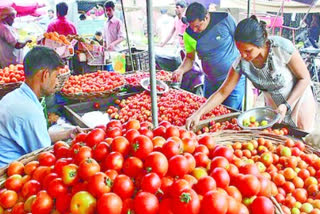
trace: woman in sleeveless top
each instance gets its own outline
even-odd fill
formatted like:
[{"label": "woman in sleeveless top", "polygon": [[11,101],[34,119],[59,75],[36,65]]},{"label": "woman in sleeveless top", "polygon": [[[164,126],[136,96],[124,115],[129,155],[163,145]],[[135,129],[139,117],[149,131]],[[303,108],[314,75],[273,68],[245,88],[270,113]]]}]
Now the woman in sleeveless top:
[{"label": "woman in sleeveless top", "polygon": [[241,55],[233,64],[230,70],[227,78],[217,92],[214,93],[201,108],[196,111],[187,121],[186,125],[189,130],[199,122],[200,117],[222,102],[231,92],[236,85],[242,74],[249,78],[255,87],[264,92],[266,104],[276,110],[281,114],[281,120],[291,126],[300,128],[307,131],[311,131],[313,127],[316,111],[316,103],[311,90],[311,84],[310,75],[304,62],[299,53],[291,42],[284,38],[277,36],[268,37],[264,23],[259,23],[256,17],[252,17],[241,21],[238,25],[235,32],[235,41]]}]

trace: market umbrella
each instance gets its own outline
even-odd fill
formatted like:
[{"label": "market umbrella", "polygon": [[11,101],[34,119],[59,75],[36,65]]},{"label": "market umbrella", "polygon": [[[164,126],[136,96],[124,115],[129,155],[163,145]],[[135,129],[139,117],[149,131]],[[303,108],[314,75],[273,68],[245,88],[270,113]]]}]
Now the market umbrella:
[{"label": "market umbrella", "polygon": [[42,14],[41,10],[38,9],[45,7],[45,4],[43,0],[27,0],[29,1],[23,0],[13,0],[15,1],[9,0],[1,0],[0,3],[0,8],[11,6],[12,7],[17,11],[17,16],[25,16],[29,15],[38,16]]}]

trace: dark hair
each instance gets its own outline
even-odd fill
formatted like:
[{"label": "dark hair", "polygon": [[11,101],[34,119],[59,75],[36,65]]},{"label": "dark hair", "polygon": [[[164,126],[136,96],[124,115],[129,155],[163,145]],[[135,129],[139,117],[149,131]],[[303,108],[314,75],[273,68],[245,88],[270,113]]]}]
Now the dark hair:
[{"label": "dark hair", "polygon": [[180,0],[176,2],[176,6],[181,6],[179,7],[183,8],[187,7],[187,3],[183,0]]},{"label": "dark hair", "polygon": [[50,12],[54,13],[54,10],[53,9],[49,9],[48,12]]},{"label": "dark hair", "polygon": [[97,31],[96,30],[95,35],[99,36],[102,36],[102,32],[100,31]]},{"label": "dark hair", "polygon": [[56,7],[57,14],[59,14],[61,16],[66,16],[68,11],[68,6],[65,2],[61,2],[57,4]]},{"label": "dark hair", "polygon": [[81,14],[79,17],[80,20],[86,20],[86,15],[85,14]]},{"label": "dark hair", "polygon": [[250,43],[255,45],[259,47],[263,47],[265,44],[267,40],[268,34],[266,28],[266,23],[262,21],[259,22],[256,16],[255,17],[254,15],[249,18],[243,20],[239,22],[236,28],[234,36],[236,42],[237,41],[238,41],[246,43]]},{"label": "dark hair", "polygon": [[113,10],[115,7],[115,5],[113,1],[108,1],[104,3],[104,8],[110,8],[110,6]]},{"label": "dark hair", "polygon": [[201,20],[200,21],[204,20],[206,15],[207,15],[207,9],[201,4],[197,2],[192,2],[188,7],[186,11],[186,16],[187,20],[189,23],[195,21],[197,19]]},{"label": "dark hair", "polygon": [[63,61],[57,53],[52,49],[46,47],[40,46],[36,46],[27,53],[23,60],[24,70],[26,78],[30,78],[31,77],[39,71],[43,69],[48,69],[50,73],[60,67],[64,67],[64,63]]}]

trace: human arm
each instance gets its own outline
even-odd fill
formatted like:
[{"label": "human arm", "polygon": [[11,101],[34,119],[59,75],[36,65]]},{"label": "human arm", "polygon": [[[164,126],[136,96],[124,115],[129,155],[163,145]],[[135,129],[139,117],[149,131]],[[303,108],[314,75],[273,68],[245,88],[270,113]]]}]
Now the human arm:
[{"label": "human arm", "polygon": [[27,43],[32,42],[31,40],[27,40],[27,41],[22,43],[18,41],[18,36],[14,33],[8,28],[5,28],[1,29],[2,33],[1,31],[0,37],[1,37],[9,44],[13,47],[17,49],[19,49],[24,48]]},{"label": "human arm", "polygon": [[[291,59],[290,60],[287,64],[291,71],[297,79],[297,81],[287,99],[287,103],[291,106],[301,97],[310,83],[310,75],[308,70],[302,58],[297,50],[295,50],[292,55]],[[280,104],[282,105],[279,105],[277,110],[281,115],[282,116],[280,122],[283,120],[288,110],[285,104]]]},{"label": "human arm", "polygon": [[162,42],[160,43],[160,47],[161,47],[165,46],[172,37],[174,34],[176,30],[174,25],[166,39]]},{"label": "human arm", "polygon": [[22,43],[18,42],[15,44],[15,48],[17,49],[21,49],[25,47],[27,43],[31,43],[33,41],[31,40],[27,40],[26,42]]},{"label": "human arm", "polygon": [[49,134],[51,141],[52,142],[56,142],[60,140],[64,140],[74,137],[75,134],[82,132],[82,130],[81,128],[77,126],[78,127],[76,127],[69,129],[61,131],[50,131]]},{"label": "human arm", "polygon": [[233,66],[229,72],[227,77],[223,83],[217,91],[211,95],[205,103],[195,112],[194,112],[192,116],[187,119],[186,124],[186,128],[189,130],[196,126],[200,120],[201,116],[207,113],[218,105],[222,103],[231,93],[236,86],[241,76],[238,72],[234,70]]}]

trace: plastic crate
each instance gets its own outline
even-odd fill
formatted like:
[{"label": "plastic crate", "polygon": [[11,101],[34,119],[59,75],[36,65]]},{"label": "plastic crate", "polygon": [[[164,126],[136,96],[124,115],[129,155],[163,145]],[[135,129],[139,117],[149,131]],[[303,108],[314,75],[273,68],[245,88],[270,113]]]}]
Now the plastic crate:
[{"label": "plastic crate", "polygon": [[148,51],[144,50],[133,50],[132,53],[132,63],[130,57],[129,52],[127,49],[125,52],[124,50],[126,61],[126,71],[149,71],[149,56]]}]

